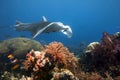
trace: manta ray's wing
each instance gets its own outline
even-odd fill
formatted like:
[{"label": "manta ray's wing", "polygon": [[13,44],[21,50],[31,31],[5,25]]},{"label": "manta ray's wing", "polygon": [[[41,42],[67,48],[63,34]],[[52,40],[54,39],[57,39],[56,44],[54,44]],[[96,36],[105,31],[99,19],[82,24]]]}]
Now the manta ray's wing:
[{"label": "manta ray's wing", "polygon": [[61,31],[62,29],[64,31],[68,29],[66,28],[64,28],[63,25],[62,26],[60,22],[54,22],[54,24],[50,25],[52,26],[47,28],[42,32],[44,33],[57,32]]},{"label": "manta ray's wing", "polygon": [[53,22],[49,24],[38,31],[37,32],[33,37],[34,38],[40,34],[46,29],[55,23]]},{"label": "manta ray's wing", "polygon": [[58,23],[60,22],[53,22],[49,23],[49,24],[38,31],[37,32],[33,37],[34,38],[39,35],[39,34],[44,33],[57,32],[62,30],[65,31],[69,28],[64,27],[66,28],[60,26],[62,25]]}]

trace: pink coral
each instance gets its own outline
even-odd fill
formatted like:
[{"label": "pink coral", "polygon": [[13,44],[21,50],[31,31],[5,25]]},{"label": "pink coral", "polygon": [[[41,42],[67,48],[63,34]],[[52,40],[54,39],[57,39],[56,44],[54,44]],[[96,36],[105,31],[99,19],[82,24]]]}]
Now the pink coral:
[{"label": "pink coral", "polygon": [[32,50],[25,56],[27,56],[27,60],[31,62],[35,63],[35,65],[33,69],[33,71],[38,71],[39,69],[37,68],[41,67],[44,67],[46,63],[49,63],[49,61],[48,57],[45,57],[45,54],[47,54],[43,51],[39,52],[41,51],[36,51]]},{"label": "pink coral", "polygon": [[28,71],[29,71],[34,74],[34,78],[36,79],[40,79],[49,80],[51,76],[50,77],[51,73],[50,75],[51,69],[52,71],[55,67],[59,68],[57,69],[66,68],[70,70],[74,73],[76,73],[78,69],[78,62],[77,58],[75,58],[73,54],[69,52],[69,50],[65,47],[61,44],[63,43],[57,42],[53,42],[48,45],[46,45],[44,50],[40,52],[41,51],[37,51],[31,50],[27,55],[26,54],[27,58],[25,65],[25,69]]}]

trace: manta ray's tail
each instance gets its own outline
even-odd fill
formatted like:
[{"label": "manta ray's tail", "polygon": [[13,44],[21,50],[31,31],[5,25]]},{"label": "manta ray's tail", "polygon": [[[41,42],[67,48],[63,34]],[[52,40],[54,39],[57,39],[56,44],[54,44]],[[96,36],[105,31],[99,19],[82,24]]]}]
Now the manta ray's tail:
[{"label": "manta ray's tail", "polygon": [[22,23],[22,22],[17,20],[15,25],[14,26],[14,30],[19,31],[26,31],[29,26],[29,23]]}]

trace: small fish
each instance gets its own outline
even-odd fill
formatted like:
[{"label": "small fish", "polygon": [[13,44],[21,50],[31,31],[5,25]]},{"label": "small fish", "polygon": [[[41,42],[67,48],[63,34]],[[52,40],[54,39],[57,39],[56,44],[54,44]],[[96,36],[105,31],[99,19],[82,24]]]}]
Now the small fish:
[{"label": "small fish", "polygon": [[20,65],[18,64],[17,64],[13,66],[12,69],[13,70],[14,70],[18,69]]},{"label": "small fish", "polygon": [[9,54],[8,57],[10,59],[14,58],[13,54]]},{"label": "small fish", "polygon": [[9,54],[8,57],[10,59],[11,63],[16,63],[18,61],[17,58],[14,57],[13,54]]},{"label": "small fish", "polygon": [[11,67],[12,70],[15,70],[19,68],[20,67],[20,63],[18,59],[14,57],[14,55],[13,54],[9,54],[8,57],[8,58],[10,61],[10,63],[9,63]]}]

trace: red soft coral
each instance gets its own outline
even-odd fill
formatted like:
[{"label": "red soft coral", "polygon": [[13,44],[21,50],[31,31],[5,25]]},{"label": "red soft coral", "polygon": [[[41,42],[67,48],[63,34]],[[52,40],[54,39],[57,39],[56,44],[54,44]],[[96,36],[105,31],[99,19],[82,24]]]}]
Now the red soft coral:
[{"label": "red soft coral", "polygon": [[47,45],[45,50],[47,54],[48,53],[51,54],[53,56],[53,60],[54,60],[56,65],[60,68],[63,68],[64,67],[71,70],[73,72],[77,71],[75,70],[78,69],[78,59],[74,57],[73,53],[70,53],[68,49],[69,48],[64,47],[62,43],[58,42],[54,42],[50,43],[49,45]]},{"label": "red soft coral", "polygon": [[115,35],[111,35],[105,32],[104,31],[103,36],[101,40],[101,43],[95,47],[95,49],[90,52],[88,53],[90,54],[85,54],[88,56],[85,58],[89,59],[89,62],[87,62],[87,66],[89,63],[89,67],[92,67],[92,69],[90,68],[89,70],[94,70],[94,68],[97,70],[102,72],[107,71],[111,72],[112,75],[115,73],[116,75],[115,71],[116,73],[117,71],[117,76],[119,72],[120,74],[120,72],[115,70],[115,69],[113,70],[109,67],[114,66],[118,69],[120,68],[120,67],[116,67],[119,65],[120,65],[120,57],[119,59],[120,55],[120,42],[116,36]]},{"label": "red soft coral", "polygon": [[57,42],[54,42],[50,43],[50,44],[46,46],[45,51],[46,53],[51,55],[52,59],[55,63],[57,66],[62,66],[60,67],[65,66],[66,66],[66,64],[65,53],[68,52],[67,48],[64,47],[61,43]]}]

